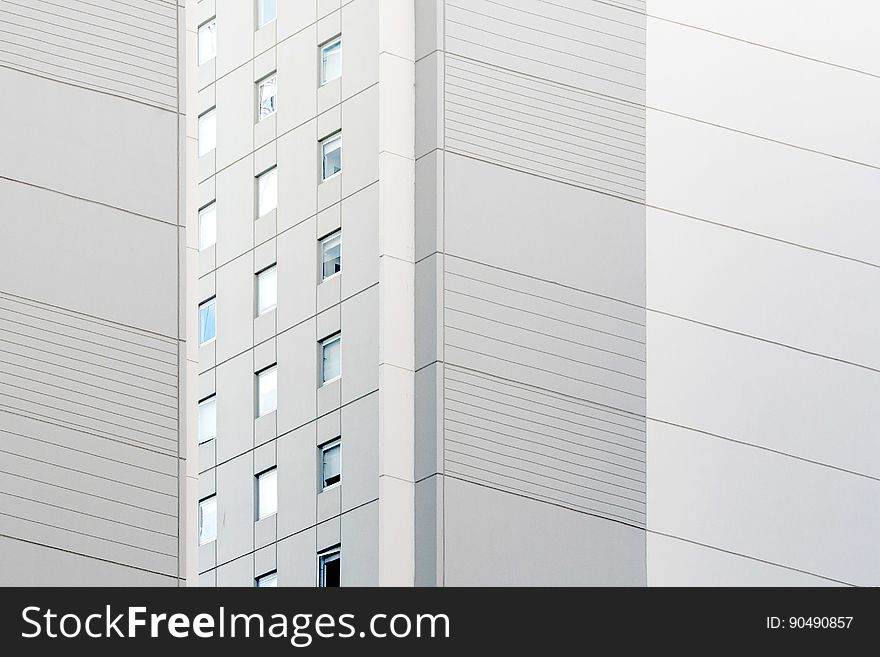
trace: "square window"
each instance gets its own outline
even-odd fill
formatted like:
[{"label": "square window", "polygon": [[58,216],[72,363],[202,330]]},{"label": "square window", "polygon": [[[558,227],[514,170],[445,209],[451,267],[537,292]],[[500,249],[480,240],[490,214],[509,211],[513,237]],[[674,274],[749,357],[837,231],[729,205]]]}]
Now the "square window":
[{"label": "square window", "polygon": [[198,216],[199,238],[199,250],[203,250],[215,244],[216,242],[216,202],[212,203],[199,210]]},{"label": "square window", "polygon": [[323,384],[341,377],[341,336],[337,335],[321,342],[321,383]]},{"label": "square window", "polygon": [[321,49],[321,84],[331,81],[341,76],[342,71],[341,67],[342,49],[342,40],[338,38],[326,44]]},{"label": "square window", "polygon": [[318,556],[319,566],[319,587],[340,587],[340,579],[341,553],[339,549],[333,549]]},{"label": "square window", "polygon": [[277,268],[275,264],[257,274],[257,310],[259,316],[276,307],[277,301]]},{"label": "square window", "polygon": [[277,18],[277,0],[257,0],[258,12],[258,27],[262,27]]},{"label": "square window", "polygon": [[212,298],[199,305],[199,344],[203,345],[213,341],[216,337],[216,298]]},{"label": "square window", "polygon": [[326,489],[341,482],[341,440],[337,439],[319,448],[321,451],[321,469],[320,478],[322,490]]},{"label": "square window", "polygon": [[277,208],[277,167],[273,167],[257,177],[257,216],[260,217],[264,216]]},{"label": "square window", "polygon": [[333,276],[341,271],[341,232],[337,232],[324,238],[321,242],[321,279],[325,280]]},{"label": "square window", "polygon": [[258,418],[276,410],[277,406],[277,367],[274,365],[257,373],[257,388]]},{"label": "square window", "polygon": [[277,571],[273,571],[256,578],[256,587],[260,588],[265,587],[277,587]]},{"label": "square window", "polygon": [[198,62],[200,65],[212,59],[216,56],[216,18],[212,18],[198,27]]},{"label": "square window", "polygon": [[341,172],[341,154],[342,148],[341,135],[337,135],[321,141],[322,173],[322,179],[325,180]]},{"label": "square window", "polygon": [[202,545],[216,540],[217,532],[217,517],[216,494],[201,500],[200,499],[198,514],[198,528],[199,544]]},{"label": "square window", "polygon": [[273,468],[256,476],[257,490],[257,519],[259,520],[271,516],[277,512],[277,468]]},{"label": "square window", "polygon": [[216,145],[216,108],[212,108],[207,111],[198,117],[198,153],[200,157],[215,149]]},{"label": "square window", "polygon": [[277,108],[277,74],[273,74],[261,80],[257,83],[258,121],[260,121],[276,112]]},{"label": "square window", "polygon": [[199,445],[216,437],[216,396],[212,396],[200,401],[198,407],[198,431]]}]

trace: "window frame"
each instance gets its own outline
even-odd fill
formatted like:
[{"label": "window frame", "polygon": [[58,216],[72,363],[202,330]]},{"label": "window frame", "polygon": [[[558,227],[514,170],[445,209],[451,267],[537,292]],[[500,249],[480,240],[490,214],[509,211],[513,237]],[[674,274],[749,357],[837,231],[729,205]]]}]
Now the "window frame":
[{"label": "window frame", "polygon": [[[217,240],[217,227],[216,214],[217,216],[216,199],[203,206],[198,211],[198,241],[199,251],[203,251],[215,245]],[[202,219],[204,214],[210,210],[213,217],[213,228],[212,232],[213,236],[213,241],[207,244],[203,244],[203,223]]]},{"label": "window frame", "polygon": [[[320,173],[322,182],[332,179],[341,174],[343,170],[343,165],[342,161],[343,157],[342,146],[342,131],[340,130],[329,135],[319,141]],[[326,147],[336,142],[340,143],[338,147],[339,153],[339,170],[328,176],[326,174]]]},{"label": "window frame", "polygon": [[[265,573],[255,578],[255,588],[265,588],[270,587],[277,588],[277,569]],[[270,585],[262,584],[260,583],[271,579],[273,583]]]},{"label": "window frame", "polygon": [[[341,436],[338,437],[318,447],[319,452],[318,456],[319,460],[319,475],[320,493],[340,486],[342,482],[342,455]],[[330,484],[326,484],[327,478],[325,475],[325,454],[333,449],[338,449],[338,459],[339,463],[338,468],[337,481]]]},{"label": "window frame", "polygon": [[[198,346],[200,347],[208,345],[215,341],[217,337],[217,298],[215,294],[199,304],[198,311]],[[214,332],[212,337],[206,341],[202,341],[203,330],[202,327],[202,309],[209,306],[213,306],[214,310]]]},{"label": "window frame", "polygon": [[[342,77],[342,35],[339,34],[325,42],[319,46],[319,78],[320,82],[319,86],[323,86],[326,84]],[[326,78],[326,50],[338,45],[339,49],[339,73],[335,76],[331,78]]]},{"label": "window frame", "polygon": [[[255,176],[255,199],[256,207],[255,214],[257,219],[267,216],[278,208],[278,168],[277,164],[266,169],[261,173]],[[261,206],[262,206],[260,192],[260,181],[270,175],[274,177],[274,205],[263,212]]]},{"label": "window frame", "polygon": [[[255,384],[256,390],[256,417],[259,418],[271,413],[277,411],[278,390],[277,367],[277,363],[274,363],[260,370],[255,373],[256,380]],[[263,412],[261,401],[261,384],[262,378],[272,372],[274,372],[275,390],[275,406],[270,410]]]},{"label": "window frame", "polygon": [[[263,77],[255,82],[256,92],[256,113],[257,123],[267,119],[277,113],[278,95],[278,77],[277,70]],[[261,87],[269,82],[274,80],[273,109],[265,115],[262,114],[262,106]]]},{"label": "window frame", "polygon": [[[259,317],[277,308],[278,295],[277,290],[277,262],[262,269],[255,274],[256,317]],[[262,277],[269,275],[270,271],[274,278],[273,291],[274,298],[272,304],[264,308],[261,304],[261,289],[260,285]]]},{"label": "window frame", "polygon": [[[342,230],[338,229],[333,232],[326,235],[319,240],[319,282],[323,282],[334,278],[342,273]],[[334,239],[339,239],[339,270],[327,276],[325,274],[325,261],[324,257],[326,251],[327,243]]]},{"label": "window frame", "polygon": [[[198,411],[198,445],[204,444],[217,437],[217,398],[216,393],[208,396],[200,400],[197,405]],[[213,419],[214,431],[212,435],[204,438],[202,436],[202,408],[208,404],[213,406],[214,421]]]},{"label": "window frame", "polygon": [[[197,533],[199,546],[206,545],[217,540],[217,495],[214,493],[199,500],[198,504]],[[204,519],[203,509],[209,501],[212,505],[214,514],[214,528],[213,537],[207,540],[202,540],[202,531],[204,526],[203,517]]]},{"label": "window frame", "polygon": [[257,29],[260,29],[277,20],[278,6],[277,0],[273,0],[273,5],[275,10],[273,16],[265,21],[263,17],[264,0],[256,0],[256,19]]},{"label": "window frame", "polygon": [[[319,343],[319,375],[320,387],[336,381],[342,377],[342,354],[341,331],[324,338]],[[328,345],[338,342],[339,346],[339,358],[338,367],[339,373],[331,378],[325,378],[325,362],[324,353]]]},{"label": "window frame", "polygon": [[[216,15],[215,15],[199,25],[197,29],[197,45],[198,65],[200,66],[216,58],[217,48],[217,24]],[[202,38],[203,30],[208,28],[211,24],[214,26],[213,52],[209,58],[202,59]]]},{"label": "window frame", "polygon": [[339,585],[341,588],[341,545],[337,545],[322,551],[317,555],[318,563],[318,579],[317,586],[321,588],[328,588],[326,584],[326,564],[334,561],[339,563]]},{"label": "window frame", "polygon": [[[278,473],[277,465],[266,469],[254,475],[255,487],[255,521],[263,520],[277,514],[278,510]],[[262,509],[264,496],[261,492],[261,481],[267,481],[270,474],[274,481],[274,494],[273,511],[263,514]]]},{"label": "window frame", "polygon": [[[197,153],[199,158],[203,157],[216,150],[216,136],[217,132],[216,127],[216,105],[199,114],[197,120]],[[213,132],[212,139],[213,143],[210,149],[203,150],[203,145],[204,141],[202,131],[203,120],[210,115],[213,117]]]}]

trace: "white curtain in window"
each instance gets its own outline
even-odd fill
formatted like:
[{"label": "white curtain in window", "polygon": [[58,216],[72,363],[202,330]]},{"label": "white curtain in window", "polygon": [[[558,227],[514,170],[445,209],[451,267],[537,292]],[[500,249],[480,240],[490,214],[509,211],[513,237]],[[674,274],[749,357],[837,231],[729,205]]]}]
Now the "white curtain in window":
[{"label": "white curtain in window", "polygon": [[277,208],[277,169],[273,168],[260,176],[258,179],[258,216],[262,217],[273,210]]},{"label": "white curtain in window", "polygon": [[198,219],[199,225],[199,249],[202,250],[208,248],[216,243],[216,204],[213,203],[199,211]]},{"label": "white curtain in window", "polygon": [[198,150],[199,156],[203,156],[216,148],[216,110],[212,109],[201,115],[198,120]]},{"label": "white curtain in window", "polygon": [[199,525],[198,529],[200,545],[210,542],[216,539],[217,524],[216,521],[217,516],[216,501],[216,496],[213,496],[199,502]]},{"label": "white curtain in window", "polygon": [[199,403],[198,426],[198,435],[200,444],[216,437],[216,398],[212,397]]},{"label": "white curtain in window", "polygon": [[216,20],[213,19],[198,28],[198,57],[199,64],[203,64],[216,56]]},{"label": "white curtain in window", "polygon": [[322,83],[325,83],[341,76],[341,61],[342,53],[341,49],[342,45],[340,39],[335,42],[327,45],[322,50]]},{"label": "white curtain in window", "polygon": [[277,470],[273,469],[258,476],[257,497],[258,495],[258,519],[262,519],[274,514],[277,512]]},{"label": "white curtain in window", "polygon": [[275,113],[277,108],[276,104],[277,90],[277,76],[273,76],[260,82],[258,86],[259,106],[259,121]]},{"label": "white curtain in window", "polygon": [[258,415],[261,416],[276,410],[277,406],[277,368],[273,367],[258,374]]},{"label": "white curtain in window", "polygon": [[259,273],[257,279],[258,314],[262,314],[276,307],[277,301],[277,268],[274,266]]}]

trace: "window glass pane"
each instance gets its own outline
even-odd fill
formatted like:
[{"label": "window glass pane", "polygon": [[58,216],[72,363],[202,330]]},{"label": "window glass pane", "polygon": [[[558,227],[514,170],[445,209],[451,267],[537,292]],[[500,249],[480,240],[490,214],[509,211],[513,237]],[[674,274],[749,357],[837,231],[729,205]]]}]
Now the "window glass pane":
[{"label": "window glass pane", "polygon": [[216,300],[210,300],[199,307],[199,343],[204,344],[212,340],[216,337]]},{"label": "window glass pane", "polygon": [[322,382],[326,382],[335,379],[341,375],[341,338],[335,338],[326,342],[322,346]]},{"label": "window glass pane", "polygon": [[201,115],[198,120],[198,149],[199,157],[215,149],[216,143],[216,110],[212,109]]},{"label": "window glass pane", "polygon": [[216,397],[212,397],[199,403],[198,426],[199,444],[216,437]]},{"label": "window glass pane", "polygon": [[277,92],[277,76],[274,75],[258,83],[258,119],[261,120],[274,113],[277,108],[276,104]]},{"label": "window glass pane", "polygon": [[277,587],[277,573],[270,573],[265,575],[258,578],[257,583],[257,587]]},{"label": "window glass pane", "polygon": [[200,545],[216,540],[216,531],[217,527],[216,520],[217,516],[216,505],[216,496],[213,496],[199,502],[199,514],[198,519],[199,523],[198,532]]},{"label": "window glass pane", "polygon": [[216,53],[216,20],[213,19],[198,28],[198,45],[199,65],[215,57]]},{"label": "window glass pane", "polygon": [[277,12],[277,0],[258,0],[258,25],[260,28],[276,18]]},{"label": "window glass pane", "polygon": [[258,486],[257,494],[258,498],[258,519],[262,519],[276,513],[277,509],[277,469],[272,469],[258,476],[257,480]]},{"label": "window glass pane", "polygon": [[327,141],[322,144],[322,174],[324,179],[328,178],[333,175],[341,171],[341,138],[337,137]]},{"label": "window glass pane", "polygon": [[212,203],[199,211],[198,219],[199,225],[199,249],[202,250],[216,244],[216,203]]},{"label": "window glass pane", "polygon": [[258,177],[258,217],[262,217],[273,210],[277,208],[277,168],[273,168]]},{"label": "window glass pane", "polygon": [[258,314],[262,314],[276,307],[277,299],[277,268],[274,266],[258,274],[257,279]]},{"label": "window glass pane", "polygon": [[340,554],[337,550],[337,552],[330,553],[321,556],[319,560],[320,564],[320,586],[325,587],[340,587],[340,567],[341,563]]},{"label": "window glass pane", "polygon": [[324,448],[322,454],[322,477],[323,487],[327,487],[337,483],[341,480],[341,446],[339,442]]},{"label": "window glass pane", "polygon": [[322,241],[322,278],[325,279],[341,271],[341,234],[337,234],[326,238]]},{"label": "window glass pane", "polygon": [[276,410],[277,404],[277,369],[273,367],[258,374],[258,415],[261,416]]},{"label": "window glass pane", "polygon": [[341,40],[340,40],[322,47],[322,84],[341,76],[341,59],[342,55],[341,48]]}]

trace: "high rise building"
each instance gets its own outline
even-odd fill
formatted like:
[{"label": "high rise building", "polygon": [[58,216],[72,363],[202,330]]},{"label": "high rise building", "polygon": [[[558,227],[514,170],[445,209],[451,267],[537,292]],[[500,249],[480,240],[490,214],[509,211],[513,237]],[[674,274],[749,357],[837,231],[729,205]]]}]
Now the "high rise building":
[{"label": "high rise building", "polygon": [[183,61],[181,7],[165,0],[78,0],[62,3],[22,0],[0,3],[0,487],[0,585],[51,585],[178,586],[198,573],[195,558],[187,559],[186,527],[196,500],[186,501],[187,481],[194,481],[198,471],[187,456],[180,391],[184,383],[185,311],[179,302],[184,288],[185,218],[179,194],[183,187],[183,108],[178,90]]},{"label": "high rise building", "polygon": [[850,8],[706,2],[491,0],[323,0],[300,2],[203,0],[190,6],[192,136],[202,129],[203,154],[193,166],[189,240],[200,282],[189,308],[201,310],[198,396],[207,422],[199,452],[204,529],[200,557],[201,582],[210,585],[742,584],[878,583],[877,407],[877,221],[878,52],[867,30],[878,9],[855,1]]},{"label": "high rise building", "polygon": [[495,585],[880,585],[880,353],[877,346],[880,251],[880,46],[870,30],[880,19],[880,6],[867,0],[827,3],[688,0],[159,0],[17,1],[0,3],[0,584],[196,584],[208,586]]}]

